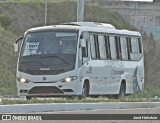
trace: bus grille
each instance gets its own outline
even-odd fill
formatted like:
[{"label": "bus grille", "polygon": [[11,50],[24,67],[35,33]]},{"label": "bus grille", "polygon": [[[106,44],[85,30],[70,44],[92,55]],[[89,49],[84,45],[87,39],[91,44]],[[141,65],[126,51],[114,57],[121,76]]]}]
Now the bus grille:
[{"label": "bus grille", "polygon": [[65,93],[63,91],[58,88],[54,86],[49,87],[45,86],[37,86],[39,87],[34,87],[27,93],[30,94],[60,94]]},{"label": "bus grille", "polygon": [[25,72],[32,75],[56,75],[61,73],[64,72],[64,69],[60,69],[58,70],[46,70],[48,71],[44,70],[26,70]]}]

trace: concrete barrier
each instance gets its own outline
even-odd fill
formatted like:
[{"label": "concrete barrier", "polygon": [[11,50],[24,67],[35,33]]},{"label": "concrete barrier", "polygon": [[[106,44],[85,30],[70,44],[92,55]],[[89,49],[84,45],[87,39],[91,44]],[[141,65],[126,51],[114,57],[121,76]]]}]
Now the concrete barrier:
[{"label": "concrete barrier", "polygon": [[89,110],[106,109],[121,109],[138,108],[147,108],[160,107],[160,102],[107,102],[103,103],[61,103],[43,104],[23,104],[5,105],[0,105],[0,113],[25,113],[42,112],[47,112],[64,111],[72,111],[85,110]]}]

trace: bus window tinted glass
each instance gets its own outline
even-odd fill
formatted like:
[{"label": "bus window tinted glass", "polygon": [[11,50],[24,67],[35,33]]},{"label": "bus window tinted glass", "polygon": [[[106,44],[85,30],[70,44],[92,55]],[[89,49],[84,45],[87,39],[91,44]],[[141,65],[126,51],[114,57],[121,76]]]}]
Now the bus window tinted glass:
[{"label": "bus window tinted glass", "polygon": [[131,43],[132,53],[139,53],[139,47],[138,38],[131,38]]},{"label": "bus window tinted glass", "polygon": [[91,55],[94,60],[96,58],[95,45],[95,39],[94,35],[90,35],[91,47]]},{"label": "bus window tinted glass", "polygon": [[109,40],[111,53],[111,58],[113,59],[117,59],[117,53],[116,46],[115,37],[113,36],[109,36]]},{"label": "bus window tinted glass", "polygon": [[42,32],[30,33],[26,35],[22,49],[21,56],[41,55],[46,54],[66,53],[71,54],[76,54],[77,35],[77,33],[75,32],[57,32],[53,31],[55,32]]},{"label": "bus window tinted glass", "polygon": [[98,41],[99,45],[100,59],[106,59],[106,55],[105,42],[105,37],[102,35],[98,35]]},{"label": "bus window tinted glass", "polygon": [[128,60],[128,49],[127,44],[126,37],[121,37],[120,40],[121,49],[122,57],[123,60]]}]

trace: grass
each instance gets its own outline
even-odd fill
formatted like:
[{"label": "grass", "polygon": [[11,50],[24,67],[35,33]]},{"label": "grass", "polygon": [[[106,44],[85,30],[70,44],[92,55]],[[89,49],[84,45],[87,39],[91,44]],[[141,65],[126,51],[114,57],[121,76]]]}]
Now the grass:
[{"label": "grass", "polygon": [[[12,43],[11,39],[14,39],[14,34],[11,33],[11,32],[4,30],[1,26],[0,29],[0,60],[1,58],[0,65],[0,95],[15,94],[16,94],[15,78],[15,74],[16,64],[17,55],[13,53],[13,41]],[[2,39],[4,40],[1,40]]]},{"label": "grass", "polygon": [[77,98],[73,99],[67,99],[55,100],[49,99],[45,100],[41,100],[34,98],[30,100],[3,100],[3,98],[1,104],[5,105],[14,104],[28,104],[43,103],[96,103],[107,102],[105,103],[110,102],[154,102],[159,101],[151,98],[131,98],[125,97],[127,98],[119,99],[105,99],[101,98],[93,99],[86,99],[78,100]]},{"label": "grass", "polygon": [[6,3],[30,3],[28,2],[37,3],[44,3],[44,0],[5,0]]},{"label": "grass", "polygon": [[[46,1],[44,0],[2,0],[6,3],[18,3],[22,4],[29,3],[39,3],[37,4],[42,3],[43,3]],[[67,0],[48,0],[47,1],[49,2],[47,3],[58,2],[63,2]],[[68,0],[69,1],[77,1],[75,0]]]},{"label": "grass", "polygon": [[108,23],[113,25],[117,28],[119,29],[123,29],[136,30],[136,29],[127,22],[125,22],[124,18],[123,18],[118,14],[114,12],[112,12],[105,8],[105,9],[102,7],[96,6],[98,5],[94,5],[90,4],[92,5],[86,5],[85,10],[85,19],[86,21],[97,22]]},{"label": "grass", "polygon": [[11,24],[12,22],[10,18],[11,17],[9,17],[5,15],[0,15],[0,24],[3,28],[7,29]]}]

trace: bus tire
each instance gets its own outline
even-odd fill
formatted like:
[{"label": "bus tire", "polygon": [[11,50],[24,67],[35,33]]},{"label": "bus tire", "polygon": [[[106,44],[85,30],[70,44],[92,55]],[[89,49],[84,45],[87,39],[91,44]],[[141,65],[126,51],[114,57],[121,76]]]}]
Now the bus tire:
[{"label": "bus tire", "polygon": [[89,96],[89,83],[87,82],[85,82],[83,86],[82,93],[79,97],[79,99],[85,98]]},{"label": "bus tire", "polygon": [[124,98],[125,94],[125,87],[124,83],[121,83],[120,89],[118,97],[118,99]]},{"label": "bus tire", "polygon": [[26,96],[26,100],[31,100],[32,98],[32,96]]}]

